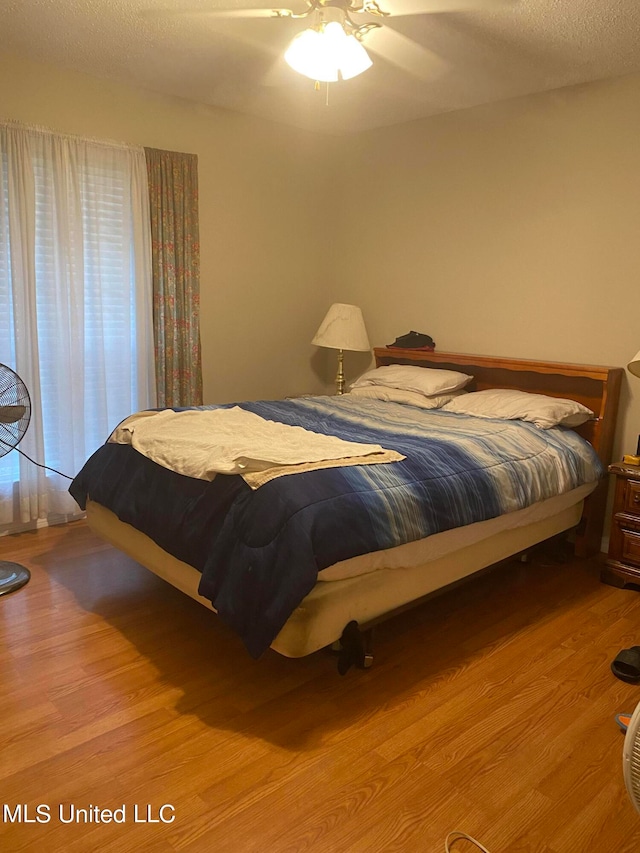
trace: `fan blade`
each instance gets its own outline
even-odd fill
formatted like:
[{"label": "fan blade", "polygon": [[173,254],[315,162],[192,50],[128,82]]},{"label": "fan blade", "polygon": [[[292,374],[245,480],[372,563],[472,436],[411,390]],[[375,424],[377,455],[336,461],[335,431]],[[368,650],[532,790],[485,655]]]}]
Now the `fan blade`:
[{"label": "fan blade", "polygon": [[284,17],[285,10],[265,9],[238,9],[232,10],[213,10],[209,12],[209,17],[244,19],[251,18],[249,19],[269,18]]},{"label": "fan blade", "polygon": [[251,18],[274,18],[291,17],[292,11],[288,9],[270,8],[245,8],[211,9],[177,9],[159,8],[151,10],[144,10],[141,14],[145,17],[157,18],[162,17],[198,17],[244,19]]},{"label": "fan blade", "polygon": [[448,64],[436,54],[388,25],[369,32],[363,42],[366,49],[376,53],[384,59],[412,76],[422,80],[429,80],[440,75],[448,68]]},{"label": "fan blade", "polygon": [[518,0],[379,0],[382,10],[393,16],[403,16],[451,12],[462,12],[474,9],[488,9],[512,5]]},{"label": "fan blade", "polygon": [[25,416],[26,407],[22,405],[8,405],[6,406],[0,406],[0,423],[7,424],[15,423]]},{"label": "fan blade", "polygon": [[268,87],[277,87],[291,84],[292,76],[296,80],[297,75],[284,60],[283,56],[278,56],[272,63],[261,79],[261,85]]}]

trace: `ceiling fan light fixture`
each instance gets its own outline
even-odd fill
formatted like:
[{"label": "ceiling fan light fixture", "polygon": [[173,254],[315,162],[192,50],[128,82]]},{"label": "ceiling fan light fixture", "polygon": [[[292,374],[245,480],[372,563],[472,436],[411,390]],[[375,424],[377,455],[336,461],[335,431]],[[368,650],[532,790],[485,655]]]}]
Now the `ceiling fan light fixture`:
[{"label": "ceiling fan light fixture", "polygon": [[343,79],[350,79],[362,73],[372,66],[372,61],[364,47],[355,35],[347,35],[343,43],[340,66],[340,71]]},{"label": "ceiling fan light fixture", "polygon": [[284,56],[286,62],[295,71],[314,80],[325,82],[336,82],[338,78],[338,70],[331,61],[331,57],[324,48],[322,34],[319,30],[312,28],[305,30],[294,37]]},{"label": "ceiling fan light fixture", "polygon": [[318,27],[308,29],[297,35],[292,41],[284,56],[285,60],[293,70],[311,79],[326,82],[337,82],[340,74],[343,79],[350,79],[371,67],[372,62],[365,49],[355,36],[347,33],[343,25],[337,21],[321,22]]}]

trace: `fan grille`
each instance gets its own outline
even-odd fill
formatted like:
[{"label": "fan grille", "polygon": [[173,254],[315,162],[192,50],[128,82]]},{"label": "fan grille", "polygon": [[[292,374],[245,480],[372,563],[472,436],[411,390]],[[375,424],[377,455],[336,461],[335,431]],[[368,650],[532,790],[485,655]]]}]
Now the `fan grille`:
[{"label": "fan grille", "polygon": [[640,703],[636,708],[629,723],[625,738],[623,754],[623,769],[626,788],[635,809],[640,813]]},{"label": "fan grille", "polygon": [[0,458],[15,448],[25,434],[29,424],[31,412],[31,401],[25,384],[13,370],[4,364],[0,364]]}]

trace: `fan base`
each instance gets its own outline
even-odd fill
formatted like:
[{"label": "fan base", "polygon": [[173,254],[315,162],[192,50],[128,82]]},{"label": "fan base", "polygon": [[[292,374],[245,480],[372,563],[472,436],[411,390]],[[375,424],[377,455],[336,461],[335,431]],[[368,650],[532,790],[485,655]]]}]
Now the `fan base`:
[{"label": "fan base", "polygon": [[0,595],[8,594],[24,586],[29,580],[31,576],[29,570],[23,566],[17,563],[6,561],[0,561]]}]

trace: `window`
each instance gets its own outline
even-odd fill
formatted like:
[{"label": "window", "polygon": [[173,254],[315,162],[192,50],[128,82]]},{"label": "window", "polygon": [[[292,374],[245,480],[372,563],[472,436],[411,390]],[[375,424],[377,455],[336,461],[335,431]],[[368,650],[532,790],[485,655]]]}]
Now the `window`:
[{"label": "window", "polygon": [[[0,127],[0,360],[16,371],[30,390],[33,410],[31,424],[20,446],[31,458],[73,476],[119,421],[134,411],[154,405],[154,387],[148,202],[144,150],[87,141],[8,125]],[[13,451],[0,459],[0,531],[31,523],[37,519],[56,520],[79,511],[67,492],[68,480],[33,465]]]}]

